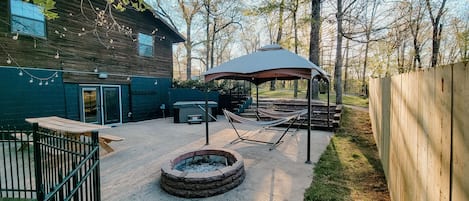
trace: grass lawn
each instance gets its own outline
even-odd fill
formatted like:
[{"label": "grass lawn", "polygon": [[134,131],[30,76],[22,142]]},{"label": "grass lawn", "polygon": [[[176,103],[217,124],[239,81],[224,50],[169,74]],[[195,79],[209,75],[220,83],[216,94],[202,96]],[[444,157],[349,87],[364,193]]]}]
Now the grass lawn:
[{"label": "grass lawn", "polygon": [[341,126],[331,140],[326,150],[321,156],[319,162],[315,165],[313,181],[311,185],[305,192],[305,200],[337,201],[342,200],[381,200],[386,201],[390,199],[383,170],[379,159],[378,152],[373,137],[368,113],[360,111],[345,108],[342,115]]},{"label": "grass lawn", "polygon": [[[261,97],[278,98],[293,98],[293,89],[276,89],[275,91],[271,91],[267,88],[259,88],[259,96]],[[358,97],[360,96],[347,95],[343,95],[342,99],[343,103],[343,104],[364,107],[368,107],[368,98]],[[306,95],[306,91],[301,89],[298,93],[298,98],[301,99],[305,99]],[[331,93],[330,96],[330,102],[335,104],[336,100],[336,95]],[[319,99],[323,101],[327,101],[327,94],[319,94]],[[255,88],[253,91],[253,96],[255,96]]]}]

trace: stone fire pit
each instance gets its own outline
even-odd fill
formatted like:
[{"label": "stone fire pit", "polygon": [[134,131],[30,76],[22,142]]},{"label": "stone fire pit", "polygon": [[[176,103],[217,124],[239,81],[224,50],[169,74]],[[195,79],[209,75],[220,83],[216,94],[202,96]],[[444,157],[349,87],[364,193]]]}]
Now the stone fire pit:
[{"label": "stone fire pit", "polygon": [[236,187],[242,183],[245,177],[244,164],[242,156],[238,153],[234,151],[225,149],[205,149],[186,153],[179,156],[173,160],[163,165],[161,169],[161,186],[166,192],[180,197],[193,198],[208,197],[226,192]]}]

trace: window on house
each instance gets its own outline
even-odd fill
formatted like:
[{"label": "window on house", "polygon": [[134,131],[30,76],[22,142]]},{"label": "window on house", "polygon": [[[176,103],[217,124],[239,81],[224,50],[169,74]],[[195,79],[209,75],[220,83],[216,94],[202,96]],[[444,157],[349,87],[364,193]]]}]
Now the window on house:
[{"label": "window on house", "polygon": [[38,6],[31,3],[25,2],[21,0],[10,0],[11,14],[11,32],[39,37],[46,37],[45,20],[44,14],[41,12],[42,8]]},{"label": "window on house", "polygon": [[138,44],[139,54],[140,56],[153,57],[153,46],[154,42],[153,41],[153,36],[140,33],[138,35]]}]

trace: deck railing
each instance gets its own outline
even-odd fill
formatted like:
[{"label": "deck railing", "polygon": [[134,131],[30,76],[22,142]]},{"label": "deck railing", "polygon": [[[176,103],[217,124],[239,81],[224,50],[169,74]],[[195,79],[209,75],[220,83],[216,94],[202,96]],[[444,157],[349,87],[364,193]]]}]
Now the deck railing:
[{"label": "deck railing", "polygon": [[2,166],[0,176],[0,198],[21,198],[43,200],[100,200],[99,149],[98,132],[91,133],[91,137],[61,134],[50,130],[39,128],[36,123],[31,130],[22,130],[7,128],[0,128],[0,166]]}]

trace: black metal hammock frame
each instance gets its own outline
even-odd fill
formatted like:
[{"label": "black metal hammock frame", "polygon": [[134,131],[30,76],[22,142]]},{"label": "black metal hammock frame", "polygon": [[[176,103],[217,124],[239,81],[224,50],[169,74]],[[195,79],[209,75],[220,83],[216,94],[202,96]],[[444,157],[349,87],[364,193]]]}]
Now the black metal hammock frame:
[{"label": "black metal hammock frame", "polygon": [[[293,113],[292,115],[286,116],[270,121],[257,121],[245,118],[237,115],[224,109],[223,108],[223,112],[226,118],[233,128],[238,137],[230,143],[233,143],[239,140],[244,141],[248,141],[260,143],[270,144],[272,146],[268,149],[270,150],[274,149],[278,145],[283,142],[282,140],[293,124],[298,120],[301,115],[304,115],[303,112],[299,113]],[[265,141],[252,139],[241,136],[234,124],[234,122],[243,124],[247,124],[255,126],[259,126],[264,128],[276,126],[282,124],[290,122],[287,128],[283,132],[279,139],[275,142]]]}]

